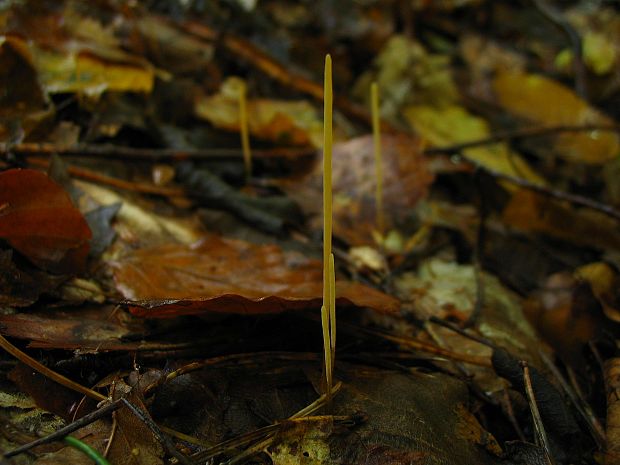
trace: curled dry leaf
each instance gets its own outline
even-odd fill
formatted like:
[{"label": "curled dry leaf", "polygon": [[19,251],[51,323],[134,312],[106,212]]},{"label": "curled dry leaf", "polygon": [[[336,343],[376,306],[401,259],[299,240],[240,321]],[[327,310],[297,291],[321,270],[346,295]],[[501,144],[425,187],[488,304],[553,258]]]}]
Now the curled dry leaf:
[{"label": "curled dry leaf", "polygon": [[[278,313],[285,311],[320,307],[322,296],[322,269],[321,262],[296,253],[283,251],[276,245],[256,245],[243,241],[210,236],[194,247],[174,244],[138,250],[112,263],[117,289],[128,299],[131,313],[148,317],[172,317],[185,314],[198,314],[208,312],[249,314]],[[336,285],[338,305],[368,307],[381,312],[397,311],[400,306],[398,300],[359,283],[338,281]]]},{"label": "curled dry leaf", "polygon": [[5,239],[8,244],[38,266],[49,271],[75,274],[84,269],[89,248],[89,241],[92,235],[87,223],[81,213],[75,208],[66,192],[46,175],[39,171],[27,169],[12,169],[0,173],[0,238]]},{"label": "curled dry leaf", "polygon": [[[334,234],[347,241],[350,245],[357,246],[374,244],[372,233],[376,228],[376,210],[375,201],[376,179],[372,136],[367,135],[333,146],[333,220]],[[383,201],[386,227],[393,228],[401,220],[409,214],[418,201],[427,195],[428,189],[434,178],[426,159],[421,153],[421,140],[403,135],[393,135],[385,134],[381,136],[383,165]],[[314,172],[303,181],[288,181],[282,186],[301,206],[305,213],[311,216],[312,227],[316,229],[322,228],[321,205],[320,201],[322,189],[322,162],[318,160]]]}]

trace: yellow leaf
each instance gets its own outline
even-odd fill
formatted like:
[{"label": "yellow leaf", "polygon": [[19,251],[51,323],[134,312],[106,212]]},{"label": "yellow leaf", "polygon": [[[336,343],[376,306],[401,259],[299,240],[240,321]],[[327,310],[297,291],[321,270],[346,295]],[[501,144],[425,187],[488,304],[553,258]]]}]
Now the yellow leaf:
[{"label": "yellow leaf", "polygon": [[[404,117],[417,132],[432,145],[439,146],[446,146],[485,138],[491,136],[488,124],[485,120],[469,113],[462,107],[455,105],[446,106],[441,108],[425,105],[408,106],[403,112]],[[517,153],[511,152],[506,143],[498,143],[489,145],[467,149],[463,151],[468,158],[493,171],[504,174],[518,177],[543,184],[544,182]]]},{"label": "yellow leaf", "polygon": [[[323,129],[322,120],[314,107],[308,101],[290,101],[259,99],[251,99],[247,101],[248,122],[250,133],[256,137],[290,145],[311,145],[318,148],[322,146],[322,139]],[[218,128],[234,131],[238,131],[240,127],[239,114],[238,91],[239,78],[232,77],[226,80],[223,84],[218,94],[200,98],[195,103],[195,112],[197,116],[206,120]]]},{"label": "yellow leaf", "polygon": [[[554,81],[538,75],[515,72],[502,72],[494,79],[493,86],[499,103],[509,111],[517,116],[545,126],[568,125],[612,125],[614,121],[590,106],[570,89]],[[594,164],[604,164],[620,154],[620,142],[617,135],[610,132],[591,131],[587,133],[566,133],[558,136],[554,144],[556,152],[566,160]]]},{"label": "yellow leaf", "polygon": [[50,93],[60,93],[73,92],[96,97],[107,91],[151,93],[154,82],[154,69],[147,62],[123,55],[111,58],[103,57],[89,51],[80,51],[67,53],[41,49],[33,45],[32,50],[35,66],[38,70],[40,82],[45,90]]}]

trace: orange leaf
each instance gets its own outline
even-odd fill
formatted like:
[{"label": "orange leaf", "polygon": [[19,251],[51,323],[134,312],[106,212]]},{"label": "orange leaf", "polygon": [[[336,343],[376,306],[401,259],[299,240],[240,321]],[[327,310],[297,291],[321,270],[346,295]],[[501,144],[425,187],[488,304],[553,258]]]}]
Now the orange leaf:
[{"label": "orange leaf", "polygon": [[[130,302],[130,309],[134,314],[151,317],[163,317],[210,312],[250,314],[274,313],[309,308],[319,308],[322,300],[322,268],[320,260],[310,259],[298,253],[282,251],[277,245],[257,245],[238,240],[210,236],[195,247],[172,244],[137,251],[113,264],[117,288]],[[336,285],[339,305],[348,306],[368,307],[383,312],[398,311],[399,301],[381,292],[358,283],[338,281]]]},{"label": "orange leaf", "polygon": [[0,173],[0,238],[4,239],[14,248],[38,266],[49,271],[77,273],[84,268],[89,246],[88,242],[91,237],[91,232],[83,216],[73,205],[68,195],[61,187],[42,172],[28,169],[12,169]]}]

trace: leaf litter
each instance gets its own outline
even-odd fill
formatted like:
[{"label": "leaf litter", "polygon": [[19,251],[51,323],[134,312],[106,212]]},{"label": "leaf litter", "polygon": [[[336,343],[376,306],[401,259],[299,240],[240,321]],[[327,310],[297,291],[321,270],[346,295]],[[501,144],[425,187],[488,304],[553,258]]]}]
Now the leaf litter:
[{"label": "leaf litter", "polygon": [[[350,12],[346,19],[328,4],[292,6],[285,2],[100,2],[7,1],[0,11],[1,165],[0,180],[0,343],[13,355],[25,352],[60,375],[53,380],[6,355],[0,359],[1,443],[6,452],[59,428],[98,410],[93,399],[122,398],[123,406],[70,433],[115,463],[140,464],[178,463],[375,464],[465,464],[586,463],[615,462],[617,411],[612,390],[618,332],[617,155],[617,11],[611,6],[576,1],[554,7],[540,0],[524,5],[476,2],[345,2]],[[324,284],[320,257],[322,165],[321,68],[326,52],[332,55],[334,66],[333,218],[338,336],[334,391],[328,395],[321,365],[320,310]],[[368,90],[374,80],[381,91],[383,197],[378,199]],[[52,442],[10,459],[18,463],[89,463],[77,450]],[[254,170],[244,177],[240,132],[239,88],[248,88],[247,111]],[[386,229],[375,224],[382,204]],[[63,378],[83,386],[75,394]]]}]

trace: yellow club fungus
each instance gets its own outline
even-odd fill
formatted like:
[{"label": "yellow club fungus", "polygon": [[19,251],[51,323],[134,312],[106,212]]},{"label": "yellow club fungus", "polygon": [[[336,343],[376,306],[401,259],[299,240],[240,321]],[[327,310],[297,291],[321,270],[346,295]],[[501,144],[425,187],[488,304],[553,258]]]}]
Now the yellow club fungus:
[{"label": "yellow club fungus", "polygon": [[376,205],[376,223],[377,229],[381,237],[383,237],[385,224],[384,223],[383,196],[383,168],[381,148],[380,122],[379,107],[379,95],[377,82],[371,83],[371,105],[372,121],[374,148],[376,183],[375,201]]},{"label": "yellow club fungus", "polygon": [[327,385],[326,393],[330,398],[332,387],[333,366],[334,356],[332,348],[335,344],[335,335],[332,325],[335,318],[335,297],[332,293],[335,286],[332,282],[334,278],[333,258],[332,251],[332,108],[333,104],[332,87],[332,66],[330,54],[325,57],[324,92],[324,135],[323,158],[323,224],[324,228],[323,247],[323,303],[321,314],[324,348],[326,381]]},{"label": "yellow club fungus", "polygon": [[245,83],[242,81],[239,91],[239,104],[240,126],[241,139],[245,173],[246,183],[250,180],[252,172],[252,161],[250,148],[248,120],[247,112],[246,95],[247,92]]}]

